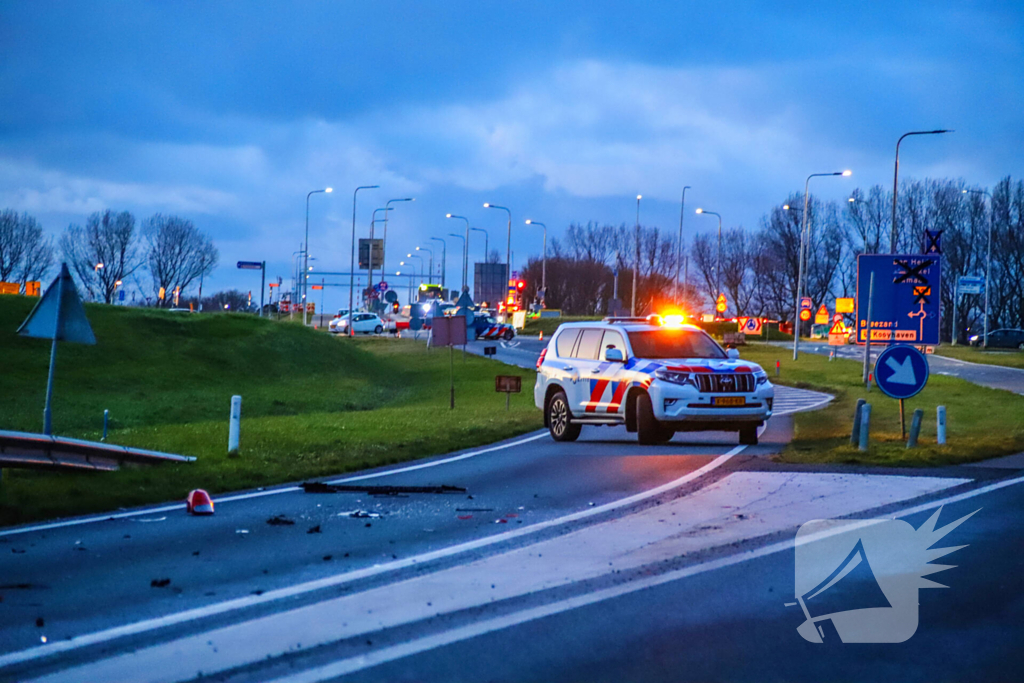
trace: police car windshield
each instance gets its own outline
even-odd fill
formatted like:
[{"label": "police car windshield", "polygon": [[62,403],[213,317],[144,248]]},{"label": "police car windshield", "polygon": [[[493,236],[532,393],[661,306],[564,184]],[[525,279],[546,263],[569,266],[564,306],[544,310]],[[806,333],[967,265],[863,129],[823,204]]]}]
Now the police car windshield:
[{"label": "police car windshield", "polygon": [[691,330],[662,328],[657,330],[628,332],[628,334],[634,355],[639,358],[650,359],[698,358],[722,359],[727,358],[726,353],[705,333]]}]

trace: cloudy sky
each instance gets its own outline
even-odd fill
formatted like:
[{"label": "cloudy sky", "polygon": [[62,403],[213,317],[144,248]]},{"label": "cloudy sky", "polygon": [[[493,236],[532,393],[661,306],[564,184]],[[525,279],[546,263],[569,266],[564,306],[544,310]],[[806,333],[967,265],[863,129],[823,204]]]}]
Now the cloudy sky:
[{"label": "cloudy sky", "polygon": [[[318,270],[348,270],[353,187],[378,184],[382,189],[360,193],[357,230],[366,233],[372,210],[391,198],[416,196],[416,203],[398,205],[389,228],[389,271],[397,269],[397,256],[464,227],[443,214],[459,213],[490,233],[491,247],[504,246],[506,214],[481,207],[485,200],[512,208],[515,262],[541,252],[540,231],[523,224],[526,217],[545,222],[557,237],[570,221],[633,222],[636,194],[642,193],[641,223],[678,230],[680,187],[688,184],[686,234],[715,226],[691,211],[698,206],[721,212],[727,225],[756,228],[762,215],[816,172],[853,168],[853,178],[821,180],[815,193],[840,200],[854,187],[891,183],[895,139],[908,130],[953,128],[955,135],[913,139],[901,148],[902,176],[953,176],[981,185],[1024,174],[1024,5],[1014,2],[861,2],[851,3],[687,2],[345,2],[46,2],[0,0],[0,205],[35,214],[52,235],[104,208],[133,211],[140,220],[158,211],[186,216],[215,238],[222,261],[209,286],[259,289],[251,273],[233,268],[237,259],[268,260],[268,276],[291,276],[290,256],[301,243],[307,191],[331,185],[336,192],[312,199],[310,244]],[[459,258],[449,258],[449,284],[459,284]],[[470,257],[482,256],[482,237],[473,232]],[[449,238],[450,257],[462,244]]]}]

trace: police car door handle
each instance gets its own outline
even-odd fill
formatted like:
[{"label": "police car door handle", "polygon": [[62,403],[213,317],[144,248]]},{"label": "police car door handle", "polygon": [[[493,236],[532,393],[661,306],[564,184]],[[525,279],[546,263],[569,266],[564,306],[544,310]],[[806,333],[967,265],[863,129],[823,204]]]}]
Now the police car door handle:
[{"label": "police car door handle", "polygon": [[602,371],[598,370],[600,369],[594,368],[590,370],[591,375],[592,374],[598,374]]},{"label": "police car door handle", "polygon": [[572,373],[576,372],[576,368],[574,366],[566,365],[562,367],[564,371]]}]

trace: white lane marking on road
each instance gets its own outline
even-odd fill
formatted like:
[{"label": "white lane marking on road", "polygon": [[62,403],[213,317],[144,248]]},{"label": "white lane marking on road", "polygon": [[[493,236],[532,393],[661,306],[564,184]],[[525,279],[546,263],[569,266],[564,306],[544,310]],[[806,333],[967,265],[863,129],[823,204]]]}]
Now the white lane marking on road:
[{"label": "white lane marking on road", "polygon": [[779,416],[804,411],[809,411],[825,405],[834,400],[834,396],[822,392],[800,389],[779,385],[776,389],[776,396],[773,411],[773,416]]},{"label": "white lane marking on road", "polygon": [[[671,582],[792,549],[795,541],[790,539],[722,558],[690,566],[661,575],[642,579],[630,583],[601,590],[471,624],[385,648],[272,680],[276,683],[317,683],[490,633]],[[897,512],[892,518],[899,518],[968,499],[1010,486],[1024,483],[1024,477],[1017,477]],[[850,527],[843,527],[833,533],[845,532]],[[821,532],[822,539],[831,532]]]},{"label": "white lane marking on road", "polygon": [[[338,484],[388,476],[452,463],[495,451],[520,445],[546,437],[549,433],[545,431],[512,442],[496,445],[459,455],[418,464],[361,475],[346,477],[328,482],[334,484]],[[180,503],[84,518],[79,518],[16,528],[0,531],[0,537],[86,524],[185,509],[184,503]],[[216,497],[214,503],[218,504],[294,492],[302,490],[300,486],[288,486],[262,491],[257,491]]]},{"label": "white lane marking on road", "polygon": [[640,502],[688,483],[719,467],[747,447],[740,444],[703,466],[670,482],[612,502],[546,521],[407,558],[266,592],[261,595],[252,595],[112,628],[0,656],[0,668],[112,640],[194,620],[226,613],[347,583],[369,577],[500,543],[550,528],[581,520]]}]

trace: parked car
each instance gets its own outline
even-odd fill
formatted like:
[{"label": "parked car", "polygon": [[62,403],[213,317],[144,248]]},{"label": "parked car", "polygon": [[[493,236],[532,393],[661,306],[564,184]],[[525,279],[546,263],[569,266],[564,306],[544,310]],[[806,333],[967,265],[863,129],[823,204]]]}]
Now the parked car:
[{"label": "parked car", "polygon": [[[1012,328],[1003,328],[989,332],[988,344],[988,348],[1010,348],[1024,350],[1024,330]],[[968,339],[971,346],[981,346],[984,342],[984,335],[973,335]]]},{"label": "parked car", "polygon": [[[380,334],[384,332],[384,322],[380,317],[372,313],[360,312],[352,314],[352,328],[355,333],[360,334]],[[331,330],[339,333],[348,333],[349,318],[347,316],[338,318],[336,324]]]},{"label": "parked car", "polygon": [[339,321],[343,318],[347,317],[348,311],[347,309],[340,309],[337,313],[331,320],[328,325],[329,332],[333,333],[337,333],[340,331],[337,327]]}]

